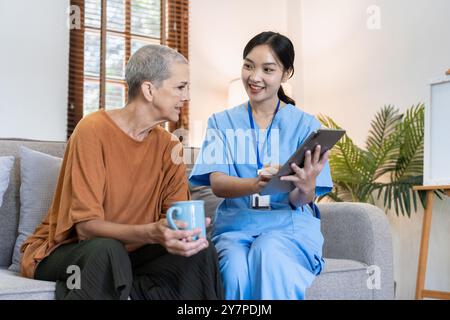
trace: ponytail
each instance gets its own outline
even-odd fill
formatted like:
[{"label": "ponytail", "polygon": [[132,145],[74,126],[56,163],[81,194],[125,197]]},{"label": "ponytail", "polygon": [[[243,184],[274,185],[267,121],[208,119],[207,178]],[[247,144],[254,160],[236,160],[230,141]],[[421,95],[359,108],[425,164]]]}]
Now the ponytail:
[{"label": "ponytail", "polygon": [[282,101],[287,104],[295,105],[295,101],[291,98],[286,95],[284,91],[282,86],[281,85],[278,91],[278,98]]}]

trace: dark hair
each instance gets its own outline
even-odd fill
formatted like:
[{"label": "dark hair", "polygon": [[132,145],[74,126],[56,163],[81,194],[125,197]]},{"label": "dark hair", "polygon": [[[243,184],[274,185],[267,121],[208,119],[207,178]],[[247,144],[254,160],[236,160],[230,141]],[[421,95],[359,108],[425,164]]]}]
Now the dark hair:
[{"label": "dark hair", "polygon": [[[263,32],[257,35],[250,40],[245,47],[243,53],[244,60],[246,57],[254,47],[261,45],[268,45],[277,57],[282,64],[285,70],[291,70],[289,77],[290,79],[294,73],[294,63],[295,53],[293,45],[291,41],[287,37],[275,32],[267,31],[269,32]],[[279,87],[278,94],[278,98],[285,103],[295,105],[295,101],[284,93],[282,86]]]}]

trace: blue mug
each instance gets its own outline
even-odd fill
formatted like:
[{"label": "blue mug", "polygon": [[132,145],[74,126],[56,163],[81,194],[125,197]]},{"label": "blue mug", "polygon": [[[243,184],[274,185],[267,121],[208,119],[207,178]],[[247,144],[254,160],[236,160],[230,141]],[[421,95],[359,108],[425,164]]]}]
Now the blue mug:
[{"label": "blue mug", "polygon": [[[188,225],[183,230],[191,230],[196,228],[200,228],[202,237],[206,238],[205,215],[204,204],[204,200],[194,200],[190,201],[186,201],[174,202],[167,212],[166,216],[169,227],[175,230],[181,230],[175,224],[174,220],[178,220],[182,221]],[[192,240],[196,240],[199,238],[195,235]]]}]

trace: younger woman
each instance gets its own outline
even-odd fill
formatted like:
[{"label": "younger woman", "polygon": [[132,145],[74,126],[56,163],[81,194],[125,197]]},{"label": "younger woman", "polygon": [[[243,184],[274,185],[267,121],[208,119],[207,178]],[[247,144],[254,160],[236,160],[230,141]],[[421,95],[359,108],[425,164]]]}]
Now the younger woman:
[{"label": "younger woman", "polygon": [[320,221],[315,213],[314,198],[330,191],[332,185],[326,152],[320,159],[320,147],[306,155],[304,168],[292,165],[294,175],[282,177],[296,185],[291,192],[262,197],[257,195],[276,171],[273,165],[286,162],[291,155],[312,132],[321,126],[313,116],[298,109],[292,99],[286,96],[281,86],[294,72],[294,49],[290,40],[284,36],[273,32],[262,32],[249,41],[243,52],[242,80],[249,98],[248,102],[231,109],[214,114],[209,118],[207,136],[190,178],[192,185],[210,185],[216,195],[225,198],[217,210],[213,239],[219,255],[219,261],[226,299],[303,299],[307,288],[321,271],[324,263],[322,252],[323,239],[320,229]]}]

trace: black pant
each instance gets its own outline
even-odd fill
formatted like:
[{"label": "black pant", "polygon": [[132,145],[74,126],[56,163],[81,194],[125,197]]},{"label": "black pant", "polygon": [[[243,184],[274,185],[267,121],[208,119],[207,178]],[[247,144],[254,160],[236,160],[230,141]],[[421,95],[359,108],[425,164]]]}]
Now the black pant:
[{"label": "black pant", "polygon": [[217,254],[213,245],[191,257],[185,257],[169,254],[164,247],[154,244],[144,246],[129,254],[121,242],[113,239],[105,238],[94,238],[94,239],[63,245],[58,248],[38,264],[35,274],[35,279],[51,281],[56,281],[56,299],[126,299],[130,297],[134,299],[223,299],[223,290],[219,271]]}]

